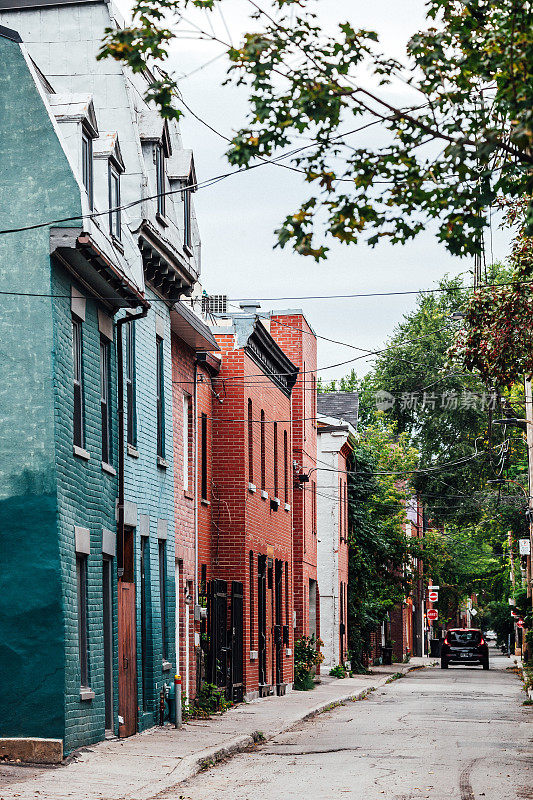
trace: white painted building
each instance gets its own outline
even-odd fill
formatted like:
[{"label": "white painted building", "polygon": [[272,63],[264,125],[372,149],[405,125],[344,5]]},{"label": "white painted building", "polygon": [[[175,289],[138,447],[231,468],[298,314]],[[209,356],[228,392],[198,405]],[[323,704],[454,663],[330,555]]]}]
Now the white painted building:
[{"label": "white painted building", "polygon": [[320,589],[320,635],[323,642],[322,652],[324,656],[322,669],[325,674],[333,667],[347,661],[348,632],[347,618],[348,606],[348,569],[349,547],[348,534],[347,471],[350,467],[350,459],[357,434],[354,427],[347,421],[317,413],[318,431],[317,512],[318,520],[317,528],[318,536],[317,558],[318,562],[318,582]]}]

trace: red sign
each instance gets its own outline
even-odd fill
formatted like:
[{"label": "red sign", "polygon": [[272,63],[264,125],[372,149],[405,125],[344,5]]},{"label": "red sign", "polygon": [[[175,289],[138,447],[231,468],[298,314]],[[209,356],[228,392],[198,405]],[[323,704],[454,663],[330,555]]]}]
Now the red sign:
[{"label": "red sign", "polygon": [[520,619],[516,624],[517,627],[519,628],[523,628],[524,626],[524,621]]},{"label": "red sign", "polygon": [[438,617],[438,611],[435,609],[431,609],[427,611],[427,616],[428,620],[433,621],[435,621]]},{"label": "red sign", "polygon": [[438,602],[438,592],[430,590],[428,594],[428,600],[433,603]]}]

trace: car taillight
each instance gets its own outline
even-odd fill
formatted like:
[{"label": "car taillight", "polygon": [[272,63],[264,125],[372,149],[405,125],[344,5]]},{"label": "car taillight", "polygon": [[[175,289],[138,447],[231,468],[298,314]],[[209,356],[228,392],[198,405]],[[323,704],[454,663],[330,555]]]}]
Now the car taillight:
[{"label": "car taillight", "polygon": [[485,640],[482,638],[481,637],[480,644],[480,645],[484,645],[485,644]]},{"label": "car taillight", "polygon": [[444,640],[444,644],[448,645],[449,643],[447,637]]}]

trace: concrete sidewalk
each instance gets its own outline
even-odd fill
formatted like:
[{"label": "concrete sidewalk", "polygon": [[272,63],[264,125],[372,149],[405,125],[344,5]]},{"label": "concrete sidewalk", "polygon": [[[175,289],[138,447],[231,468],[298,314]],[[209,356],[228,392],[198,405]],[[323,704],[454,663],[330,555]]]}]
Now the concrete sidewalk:
[{"label": "concrete sidewalk", "polygon": [[206,767],[261,740],[271,739],[302,721],[342,702],[360,699],[373,689],[383,685],[395,672],[405,673],[414,668],[435,664],[435,659],[415,658],[408,664],[396,664],[391,667],[374,667],[371,674],[341,680],[327,677],[311,692],[292,692],[284,697],[271,697],[236,706],[225,714],[208,720],[192,720],[177,731],[169,725],[154,728],[130,738],[108,740],[79,751],[68,764],[53,768],[27,767],[0,764],[0,800],[68,800],[153,800]]}]

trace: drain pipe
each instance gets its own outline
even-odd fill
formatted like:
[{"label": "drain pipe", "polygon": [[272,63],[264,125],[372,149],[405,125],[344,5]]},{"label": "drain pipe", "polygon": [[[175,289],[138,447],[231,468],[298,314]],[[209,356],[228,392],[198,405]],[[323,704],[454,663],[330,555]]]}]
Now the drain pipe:
[{"label": "drain pipe", "polygon": [[117,516],[117,548],[116,552],[117,564],[117,577],[122,579],[124,572],[124,521],[125,517],[124,510],[125,479],[124,474],[125,459],[124,452],[124,434],[125,430],[124,419],[124,395],[122,329],[124,324],[146,317],[150,307],[147,303],[139,314],[131,315],[127,314],[116,321],[117,341],[117,381],[118,403],[118,493]]}]

